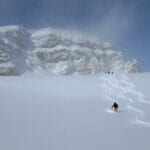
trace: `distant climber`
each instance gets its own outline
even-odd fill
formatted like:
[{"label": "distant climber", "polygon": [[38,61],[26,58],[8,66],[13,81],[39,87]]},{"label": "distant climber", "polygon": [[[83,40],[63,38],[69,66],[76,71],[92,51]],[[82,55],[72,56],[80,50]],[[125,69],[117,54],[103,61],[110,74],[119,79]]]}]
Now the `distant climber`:
[{"label": "distant climber", "polygon": [[107,73],[109,74],[113,74],[113,72],[108,71]]},{"label": "distant climber", "polygon": [[112,106],[112,109],[116,112],[118,112],[119,105],[115,102],[114,102]]}]

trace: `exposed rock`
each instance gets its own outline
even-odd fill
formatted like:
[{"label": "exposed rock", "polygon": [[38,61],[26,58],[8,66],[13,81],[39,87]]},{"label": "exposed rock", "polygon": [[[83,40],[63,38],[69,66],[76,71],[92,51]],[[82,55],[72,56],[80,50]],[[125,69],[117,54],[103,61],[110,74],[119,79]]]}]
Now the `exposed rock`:
[{"label": "exposed rock", "polygon": [[78,39],[73,37],[69,38],[65,36],[65,32],[61,33],[53,29],[47,28],[49,29],[33,30],[28,30],[22,27],[16,26],[8,26],[4,27],[0,27],[0,75],[18,75],[23,73],[26,71],[35,71],[40,68],[43,70],[48,71],[55,74],[67,75],[74,74],[92,74],[111,71],[116,72],[124,72],[126,73],[139,72],[139,67],[137,61],[134,59],[126,62],[123,57],[122,52],[117,52],[113,50],[111,44],[106,42],[102,43],[97,40],[82,39],[80,38]]}]

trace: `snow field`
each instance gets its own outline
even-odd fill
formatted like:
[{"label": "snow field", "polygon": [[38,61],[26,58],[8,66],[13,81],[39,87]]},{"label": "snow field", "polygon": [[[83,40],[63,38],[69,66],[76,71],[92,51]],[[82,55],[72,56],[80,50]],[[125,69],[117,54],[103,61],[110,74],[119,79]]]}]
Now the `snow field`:
[{"label": "snow field", "polygon": [[[92,150],[90,149],[99,150],[99,149],[108,150],[112,149],[119,150],[142,150],[140,149],[149,150],[150,148],[149,142],[150,136],[149,123],[150,119],[149,114],[150,114],[149,95],[147,88],[149,87],[150,75],[141,74],[143,75],[136,74],[130,75],[112,75],[102,74],[98,76],[58,76],[28,75],[30,74],[18,77],[1,77],[0,80],[0,143],[0,149],[5,150],[78,150]],[[111,106],[114,101],[118,102],[120,106],[120,112],[110,114],[111,110]]]},{"label": "snow field", "polygon": [[[105,96],[107,100],[111,102],[111,104],[116,101],[120,104],[121,108],[120,107],[121,111],[129,111],[132,115],[132,117],[131,122],[134,123],[149,127],[150,127],[150,122],[145,119],[146,114],[145,114],[144,110],[139,109],[135,106],[137,106],[137,104],[142,103],[145,105],[150,105],[150,101],[145,100],[145,99],[142,93],[139,92],[134,89],[134,86],[127,75],[123,74],[118,74],[116,75],[109,75],[105,76],[102,78],[104,81],[104,87],[106,90]],[[111,111],[107,109],[107,112],[111,112]]]}]

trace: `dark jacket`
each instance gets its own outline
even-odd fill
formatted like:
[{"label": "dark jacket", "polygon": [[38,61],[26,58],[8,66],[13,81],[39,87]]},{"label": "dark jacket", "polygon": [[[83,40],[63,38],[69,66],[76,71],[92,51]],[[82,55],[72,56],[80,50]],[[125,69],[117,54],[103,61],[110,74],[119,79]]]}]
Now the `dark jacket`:
[{"label": "dark jacket", "polygon": [[115,101],[114,104],[113,103],[112,108],[118,109],[119,107],[119,106]]}]

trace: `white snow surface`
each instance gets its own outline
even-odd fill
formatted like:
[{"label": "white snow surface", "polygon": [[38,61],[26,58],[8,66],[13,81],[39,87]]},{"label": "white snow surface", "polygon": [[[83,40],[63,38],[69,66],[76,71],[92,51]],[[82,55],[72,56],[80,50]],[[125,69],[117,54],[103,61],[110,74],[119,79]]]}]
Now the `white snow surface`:
[{"label": "white snow surface", "polygon": [[97,39],[90,37],[86,35],[68,31],[57,29],[49,28],[37,30],[30,30],[23,27],[17,26],[6,26],[4,27],[0,27],[0,75],[20,75],[28,71],[32,72],[36,72],[40,69],[53,74],[69,75],[76,74],[95,74],[109,71],[126,73],[139,72],[139,68],[138,63],[135,59],[125,61],[122,53],[118,51],[114,51],[110,43],[106,42],[102,43]]},{"label": "white snow surface", "polygon": [[[22,76],[10,77],[0,77],[0,96],[1,94],[0,102],[0,149],[3,150],[78,150],[108,150],[112,149],[119,150],[150,150],[150,145],[149,141],[150,137],[150,95],[149,91],[150,79],[150,73],[124,74],[105,74],[85,76],[52,76],[39,74],[35,73],[35,75],[27,73]],[[119,105],[119,109],[118,113],[114,113],[111,109],[112,104],[116,101]]]}]

